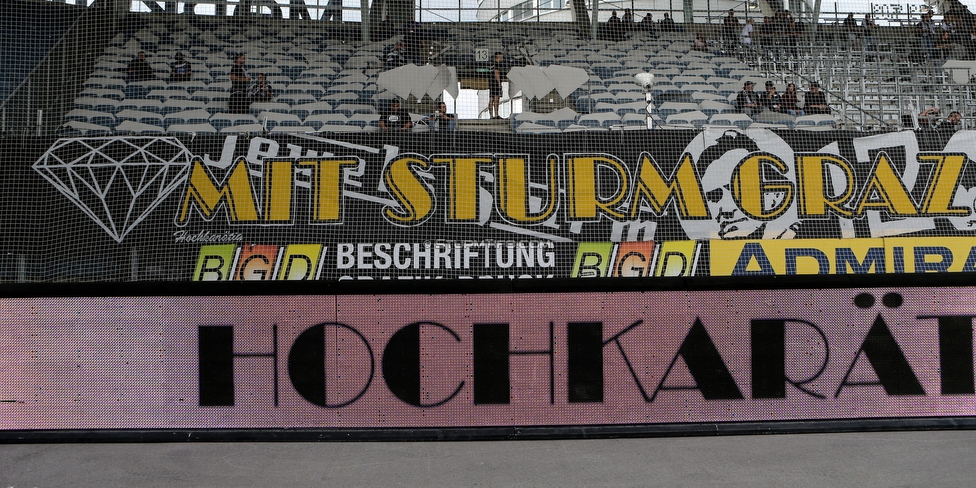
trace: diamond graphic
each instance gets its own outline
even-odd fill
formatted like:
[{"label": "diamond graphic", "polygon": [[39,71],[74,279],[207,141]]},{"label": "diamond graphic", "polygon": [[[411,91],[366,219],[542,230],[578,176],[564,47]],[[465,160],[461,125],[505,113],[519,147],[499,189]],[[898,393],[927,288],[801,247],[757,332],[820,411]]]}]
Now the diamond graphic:
[{"label": "diamond graphic", "polygon": [[58,140],[32,167],[74,203],[119,243],[170,194],[181,186],[187,175],[192,155],[176,138],[128,138],[112,137],[108,138],[65,139]]}]

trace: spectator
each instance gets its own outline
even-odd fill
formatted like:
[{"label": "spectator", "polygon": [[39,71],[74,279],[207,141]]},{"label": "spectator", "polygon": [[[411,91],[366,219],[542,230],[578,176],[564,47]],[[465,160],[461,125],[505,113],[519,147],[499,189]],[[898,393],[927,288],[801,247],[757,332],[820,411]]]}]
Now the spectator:
[{"label": "spectator", "polygon": [[263,72],[257,75],[257,81],[251,88],[249,92],[249,103],[265,103],[273,101],[275,97],[274,91],[270,84],[267,83],[266,76]]},{"label": "spectator", "polygon": [[409,113],[401,107],[400,101],[397,99],[392,100],[388,111],[384,112],[380,115],[379,126],[382,131],[388,131],[401,132],[409,130],[412,126],[412,122]]},{"label": "spectator", "polygon": [[289,17],[292,19],[298,19],[311,20],[311,17],[309,13],[304,0],[290,0],[290,8]]},{"label": "spectator", "polygon": [[787,86],[786,92],[782,95],[781,100],[782,104],[781,106],[784,112],[792,116],[803,116],[807,114],[804,111],[798,107],[798,98],[795,84],[790,82]]},{"label": "spectator", "polygon": [[676,31],[676,27],[674,22],[668,13],[663,13],[664,17],[660,22],[660,27],[662,32],[672,32]]},{"label": "spectator", "polygon": [[750,17],[747,21],[741,32],[740,39],[742,46],[746,48],[750,48],[752,44],[752,34],[754,30],[754,19]]},{"label": "spectator", "polygon": [[127,82],[143,81],[152,80],[156,78],[154,71],[147,61],[145,52],[141,51],[136,55],[138,56],[131,61],[126,70],[127,76]]},{"label": "spectator", "polygon": [[192,68],[190,63],[184,59],[185,57],[182,52],[177,52],[174,58],[175,62],[171,64],[171,72],[169,80],[170,83],[189,81],[192,77]]},{"label": "spectator", "polygon": [[703,32],[698,32],[694,41],[693,50],[704,52],[708,53],[708,48],[707,41],[705,37]]},{"label": "spectator", "polygon": [[778,113],[785,113],[782,107],[782,97],[776,92],[775,83],[770,80],[765,82],[765,87],[766,91],[760,97],[760,104],[767,110]]},{"label": "spectator", "polygon": [[231,87],[231,93],[228,104],[230,113],[239,114],[244,114],[248,113],[249,107],[249,102],[247,92],[248,85],[251,80],[244,68],[245,56],[243,53],[237,55],[230,73]]},{"label": "spectator", "polygon": [[759,97],[754,91],[754,84],[751,80],[744,83],[744,89],[740,91],[736,99],[736,106],[739,112],[751,116],[758,114],[761,110],[761,106]]},{"label": "spectator", "polygon": [[858,26],[853,13],[849,13],[847,17],[843,22],[843,27],[846,32],[847,39],[852,46],[857,40],[857,34]]},{"label": "spectator", "polygon": [[654,28],[654,23],[652,15],[649,11],[641,21],[640,24],[641,29],[649,33],[653,33],[655,29]]},{"label": "spectator", "polygon": [[632,30],[634,21],[634,17],[631,9],[625,9],[621,20],[625,30]]},{"label": "spectator", "polygon": [[[925,129],[935,128],[941,126],[941,121],[938,119],[942,116],[939,107],[931,107],[924,110],[918,114],[917,119],[920,128],[927,128]],[[953,116],[950,113],[950,118]]]},{"label": "spectator", "polygon": [[503,72],[507,74],[507,71],[504,60],[504,56],[502,52],[494,52],[494,64],[489,68],[489,93],[488,114],[490,119],[501,119],[499,112],[500,99],[503,93],[502,82]]},{"label": "spectator", "polygon": [[951,111],[946,119],[937,124],[936,129],[939,130],[952,132],[958,130],[961,126],[962,117],[960,112],[956,111]]},{"label": "spectator", "polygon": [[819,91],[820,85],[816,82],[812,82],[810,85],[810,90],[805,97],[804,109],[806,113],[811,115],[828,114],[831,112],[825,95]]},{"label": "spectator", "polygon": [[876,34],[878,26],[872,19],[870,14],[865,14],[862,24],[865,46],[865,50],[870,51],[875,51],[877,44]]},{"label": "spectator", "polygon": [[934,45],[936,34],[935,30],[936,28],[933,19],[933,14],[927,11],[922,17],[921,21],[915,26],[915,31],[919,39],[919,57],[921,61],[928,61],[932,59]]},{"label": "spectator", "polygon": [[426,47],[426,39],[421,24],[414,22],[408,24],[406,32],[403,37],[403,56],[406,63],[413,63],[419,65],[423,65],[427,64],[427,57],[425,53]]},{"label": "spectator", "polygon": [[740,32],[740,22],[735,16],[733,9],[729,9],[727,17],[723,19],[723,26],[724,40],[726,45],[726,49],[731,50],[735,44],[735,38]]},{"label": "spectator", "polygon": [[402,66],[406,64],[404,52],[404,43],[401,41],[397,41],[389,51],[385,54],[384,61],[384,68],[390,69]]},{"label": "spectator", "polygon": [[611,16],[608,20],[606,26],[606,31],[605,35],[608,40],[615,41],[621,41],[624,37],[624,33],[621,19],[617,17],[617,13],[615,10],[611,12]]},{"label": "spectator", "polygon": [[443,101],[438,104],[437,110],[432,114],[428,116],[428,125],[435,131],[455,131],[457,123],[456,118],[454,115],[447,112],[447,104]]}]

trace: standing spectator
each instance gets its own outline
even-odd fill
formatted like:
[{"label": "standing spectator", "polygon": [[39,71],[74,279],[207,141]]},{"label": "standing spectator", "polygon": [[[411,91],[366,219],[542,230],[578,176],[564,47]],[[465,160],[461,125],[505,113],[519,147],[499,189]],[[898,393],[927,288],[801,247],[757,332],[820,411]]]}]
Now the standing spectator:
[{"label": "standing spectator", "polygon": [[782,95],[781,100],[782,104],[781,106],[784,112],[792,116],[803,116],[807,114],[804,111],[798,107],[798,98],[795,84],[790,82],[787,86],[786,92]]},{"label": "standing spectator", "polygon": [[938,124],[940,115],[940,109],[937,107],[931,107],[924,110],[918,114],[917,119],[920,128],[928,129],[935,128]]},{"label": "standing spectator", "polygon": [[870,51],[875,51],[877,44],[876,34],[878,26],[871,17],[871,14],[865,14],[862,24],[865,46],[865,50]]},{"label": "standing spectator", "polygon": [[309,13],[304,0],[290,0],[290,8],[289,17],[292,19],[298,19],[311,20],[311,17]]},{"label": "standing spectator", "polygon": [[760,104],[767,110],[777,113],[785,113],[782,106],[782,97],[776,92],[775,83],[770,80],[765,82],[765,87],[766,91],[760,97]]},{"label": "standing spectator", "polygon": [[403,37],[403,56],[405,59],[405,63],[413,63],[419,65],[423,65],[427,64],[427,56],[424,52],[426,49],[426,39],[421,24],[414,22],[407,25],[407,31]]},{"label": "standing spectator", "polygon": [[676,31],[676,27],[674,21],[670,17],[669,13],[663,13],[664,17],[660,22],[660,27],[662,32],[672,32]]},{"label": "standing spectator", "polygon": [[806,113],[812,115],[825,114],[829,114],[830,110],[825,94],[819,91],[820,86],[818,82],[811,82],[810,87],[810,91],[806,94],[804,102],[804,109]]},{"label": "standing spectator", "polygon": [[625,30],[629,31],[633,29],[634,19],[633,13],[632,13],[631,9],[625,9],[621,21]]},{"label": "standing spectator", "polygon": [[951,111],[946,119],[937,124],[935,128],[942,131],[952,132],[958,130],[961,126],[962,117],[960,112],[956,111]]},{"label": "standing spectator", "polygon": [[181,52],[177,52],[174,58],[175,61],[171,64],[171,72],[169,80],[170,83],[179,82],[190,81],[192,77],[192,68],[190,63],[185,60],[185,55]]},{"label": "standing spectator", "polygon": [[758,114],[761,110],[761,106],[759,96],[754,91],[754,84],[751,80],[744,83],[744,89],[740,91],[736,99],[736,106],[739,112],[751,116]]},{"label": "standing spectator", "polygon": [[494,52],[494,64],[489,68],[489,95],[490,97],[488,105],[489,118],[494,119],[501,119],[499,112],[500,99],[503,93],[502,82],[503,72],[507,74],[507,70],[505,64],[503,52]]},{"label": "standing spectator", "polygon": [[137,56],[131,61],[126,70],[127,76],[127,82],[131,82],[152,80],[156,78],[154,71],[146,60],[146,55],[144,51],[140,51]]},{"label": "standing spectator", "polygon": [[624,36],[623,28],[621,20],[617,15],[617,11],[613,10],[610,17],[607,22],[605,35],[608,40],[615,41],[619,41],[623,40]]},{"label": "standing spectator", "polygon": [[922,19],[915,27],[915,31],[919,39],[920,57],[922,61],[928,61],[932,59],[934,45],[936,33],[935,31],[936,27],[933,18],[933,13],[930,11],[922,15]]},{"label": "standing spectator", "polygon": [[245,55],[242,53],[237,55],[230,73],[231,87],[231,93],[228,104],[230,113],[239,114],[244,114],[248,113],[249,107],[249,103],[247,91],[248,85],[251,80],[244,68]]},{"label": "standing spectator", "polygon": [[749,18],[746,23],[741,32],[740,37],[740,42],[745,49],[750,49],[752,45],[752,34],[754,30],[754,18]]},{"label": "standing spectator", "polygon": [[413,125],[408,112],[402,108],[399,99],[393,99],[388,110],[380,115],[379,126],[382,131],[388,131],[401,132],[409,130]]},{"label": "standing spectator", "polygon": [[274,91],[270,84],[267,83],[266,76],[263,72],[257,75],[257,81],[251,88],[249,92],[249,103],[265,103],[273,101],[275,97]]},{"label": "standing spectator", "polygon": [[652,13],[648,12],[640,22],[641,29],[649,33],[653,33],[655,29],[654,28],[654,23]]},{"label": "standing spectator", "polygon": [[846,33],[848,42],[852,46],[854,45],[857,39],[857,31],[858,29],[856,20],[853,13],[849,13],[845,20],[843,22],[843,27]]},{"label": "standing spectator", "polygon": [[740,22],[735,16],[733,9],[729,9],[727,17],[723,19],[723,28],[725,45],[727,50],[734,49],[736,37],[740,32]]}]

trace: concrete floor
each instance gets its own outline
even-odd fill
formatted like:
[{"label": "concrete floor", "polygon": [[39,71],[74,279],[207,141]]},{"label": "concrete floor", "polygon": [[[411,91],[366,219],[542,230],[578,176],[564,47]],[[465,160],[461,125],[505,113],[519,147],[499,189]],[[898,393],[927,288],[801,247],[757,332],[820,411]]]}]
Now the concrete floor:
[{"label": "concrete floor", "polygon": [[590,440],[360,443],[182,443],[140,444],[28,444],[0,445],[0,487],[93,486],[191,486],[214,487],[267,486],[405,487],[460,486],[710,486],[791,487],[892,486],[959,487],[976,485],[976,431],[925,431],[913,432],[856,433]]}]

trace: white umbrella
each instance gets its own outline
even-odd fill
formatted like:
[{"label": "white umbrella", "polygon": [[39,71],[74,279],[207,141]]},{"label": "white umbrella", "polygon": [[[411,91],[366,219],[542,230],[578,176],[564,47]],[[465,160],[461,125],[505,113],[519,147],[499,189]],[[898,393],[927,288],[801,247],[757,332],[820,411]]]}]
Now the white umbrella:
[{"label": "white umbrella", "polygon": [[526,98],[536,98],[543,97],[555,89],[561,97],[565,98],[578,88],[587,82],[588,76],[585,70],[578,68],[553,65],[544,68],[536,66],[529,66],[517,67],[510,70],[507,76],[514,86],[509,92],[513,93],[521,90]]},{"label": "white umbrella", "polygon": [[550,65],[544,69],[548,78],[552,81],[554,89],[559,93],[561,97],[566,98],[576,90],[587,82],[589,77],[585,70],[580,68],[554,65]]},{"label": "white umbrella", "polygon": [[377,78],[377,88],[389,90],[401,98],[406,98],[412,95],[419,99],[426,95],[436,99],[446,90],[455,98],[458,94],[458,86],[456,68],[442,65],[437,67],[431,65],[419,66],[411,64],[380,73]]}]

